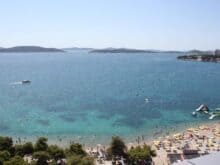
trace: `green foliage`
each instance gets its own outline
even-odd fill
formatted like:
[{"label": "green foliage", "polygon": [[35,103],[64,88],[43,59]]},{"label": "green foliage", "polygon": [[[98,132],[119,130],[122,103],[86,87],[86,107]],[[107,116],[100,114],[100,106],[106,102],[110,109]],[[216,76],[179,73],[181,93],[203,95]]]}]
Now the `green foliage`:
[{"label": "green foliage", "polygon": [[52,158],[57,161],[57,160],[61,159],[65,157],[64,150],[60,148],[56,145],[50,145],[47,150],[51,158]]},{"label": "green foliage", "polygon": [[107,150],[109,155],[112,155],[113,157],[120,156],[125,156],[126,146],[124,142],[120,137],[116,136],[117,137],[112,137],[112,140],[110,144],[110,148]]},{"label": "green foliage", "polygon": [[150,146],[144,145],[146,146],[140,147],[140,146],[133,148],[131,148],[128,152],[128,157],[129,161],[132,165],[136,165],[141,164],[145,162],[150,162],[152,161],[152,157],[156,156],[156,154],[154,150],[152,150]]},{"label": "green foliage", "polygon": [[37,151],[39,152],[35,152],[33,155],[34,158],[37,159],[36,165],[48,165],[47,160],[49,160],[50,156],[49,155],[46,151]]},{"label": "green foliage", "polygon": [[18,156],[16,156],[12,158],[8,161],[5,161],[3,165],[28,165],[28,163],[24,161],[22,157]]},{"label": "green foliage", "polygon": [[37,141],[35,145],[35,151],[46,151],[48,147],[47,140],[48,142],[48,139],[44,137],[40,137]]},{"label": "green foliage", "polygon": [[94,164],[94,159],[92,157],[86,156],[83,157],[79,155],[76,155],[69,157],[67,161],[67,165],[94,165],[95,163]]},{"label": "green foliage", "polygon": [[32,154],[34,152],[34,148],[32,143],[30,142],[26,142],[28,143],[23,144],[23,150],[24,154]]},{"label": "green foliage", "polygon": [[69,149],[66,150],[66,154],[69,156],[73,155],[86,156],[87,154],[84,150],[81,144],[77,143],[73,143],[75,144],[71,144],[69,148]]},{"label": "green foliage", "polygon": [[47,165],[57,165],[57,162],[54,160]]},{"label": "green foliage", "polygon": [[9,152],[5,150],[6,151],[0,151],[0,165],[3,165],[3,162],[9,160],[10,158],[10,153]]},{"label": "green foliage", "polygon": [[95,165],[94,160],[95,159],[89,156],[86,156],[82,158],[81,163],[80,165]]},{"label": "green foliage", "polygon": [[16,145],[14,146],[15,152],[14,150],[15,155],[22,156],[24,156],[23,147],[23,145]]},{"label": "green foliage", "polygon": [[0,137],[0,151],[5,150],[11,151],[10,150],[12,147],[13,143],[12,138],[8,137]]},{"label": "green foliage", "polygon": [[14,150],[15,155],[18,155],[23,157],[25,154],[32,154],[34,149],[32,143],[30,142],[28,142],[22,145],[16,145],[14,146],[15,152]]}]

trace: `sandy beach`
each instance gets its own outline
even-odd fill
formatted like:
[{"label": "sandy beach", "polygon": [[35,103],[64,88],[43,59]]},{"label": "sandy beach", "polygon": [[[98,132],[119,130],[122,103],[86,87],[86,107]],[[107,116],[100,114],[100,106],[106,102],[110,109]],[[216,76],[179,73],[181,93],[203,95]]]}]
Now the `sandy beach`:
[{"label": "sandy beach", "polygon": [[[133,146],[141,146],[145,144],[152,146],[153,149],[156,150],[157,156],[152,159],[156,165],[167,165],[171,164],[175,162],[180,162],[184,160],[199,157],[208,154],[218,152],[220,151],[220,125],[219,121],[214,123],[200,124],[194,127],[190,127],[180,132],[173,133],[168,136],[158,137],[153,140],[149,140],[143,141],[140,136],[139,142],[127,143],[128,149]],[[89,154],[94,155],[94,153],[100,154],[104,154],[106,149],[108,146],[97,145],[97,147],[91,148],[86,149]],[[110,164],[110,161],[103,161],[104,164]]]},{"label": "sandy beach", "polygon": [[[152,159],[156,165],[166,165],[186,159],[191,159],[189,158],[198,157],[207,154],[220,151],[220,122],[214,122],[195,124],[191,125],[191,127],[182,127],[182,130],[169,128],[169,129],[161,131],[161,128],[158,128],[158,130],[152,134],[152,137],[139,136],[132,142],[126,143],[128,149],[132,147],[140,145],[141,147],[145,144],[152,146],[153,149],[156,150],[157,156]],[[94,145],[94,144],[89,145],[83,144],[84,148],[90,154],[88,155],[94,156],[98,161],[101,157],[104,164],[108,164],[112,161],[104,161],[106,150],[108,148],[108,144],[98,144]],[[51,139],[48,137],[48,144],[56,144],[64,148],[72,143],[79,142],[80,144],[81,137],[73,138],[66,136],[58,136]],[[15,144],[21,144],[30,141],[34,142],[39,137],[29,138],[13,137]],[[92,136],[93,140],[97,136]]]},{"label": "sandy beach", "polygon": [[170,164],[171,163],[180,161],[185,159],[189,159],[194,157],[198,157],[207,154],[220,151],[220,123],[216,123],[212,124],[204,124],[193,128],[189,128],[184,131],[179,133],[173,134],[164,138],[158,138],[151,142],[152,147],[157,151],[157,155],[154,159],[155,164],[162,165]]}]

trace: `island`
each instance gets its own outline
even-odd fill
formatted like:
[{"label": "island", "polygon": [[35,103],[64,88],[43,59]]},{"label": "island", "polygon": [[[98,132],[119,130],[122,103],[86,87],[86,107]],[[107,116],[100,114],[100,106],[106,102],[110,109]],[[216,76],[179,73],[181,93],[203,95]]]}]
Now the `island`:
[{"label": "island", "polygon": [[147,53],[147,51],[145,50],[135,49],[121,48],[106,48],[104,49],[95,49],[90,51],[89,53]]},{"label": "island", "polygon": [[210,62],[220,62],[220,50],[218,49],[214,51],[202,51],[196,50],[190,51],[189,50],[188,55],[180,56],[177,57],[177,59],[182,60],[191,60],[195,61]]},{"label": "island", "polygon": [[94,49],[88,52],[91,53],[183,53],[180,51],[171,51],[173,50],[169,51],[154,50],[148,49],[149,50],[138,49],[122,48],[107,48],[103,49]]},{"label": "island", "polygon": [[51,52],[65,52],[64,50],[53,48],[46,48],[38,46],[15,46],[17,47],[5,48],[0,48],[0,53],[33,53],[31,52],[36,53]]}]

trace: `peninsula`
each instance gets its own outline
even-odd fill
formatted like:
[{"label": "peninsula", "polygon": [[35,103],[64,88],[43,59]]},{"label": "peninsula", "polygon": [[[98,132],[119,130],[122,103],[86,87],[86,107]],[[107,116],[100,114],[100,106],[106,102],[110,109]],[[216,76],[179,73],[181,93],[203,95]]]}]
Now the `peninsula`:
[{"label": "peninsula", "polygon": [[47,48],[36,46],[15,46],[17,47],[5,48],[0,48],[0,53],[30,53],[34,52],[35,53],[50,52],[65,52],[64,50],[53,48]]},{"label": "peninsula", "polygon": [[218,50],[212,51],[202,51],[196,50],[190,51],[189,50],[188,55],[180,56],[177,57],[177,59],[182,60],[191,60],[195,61],[210,62],[220,62],[220,50],[216,49]]}]

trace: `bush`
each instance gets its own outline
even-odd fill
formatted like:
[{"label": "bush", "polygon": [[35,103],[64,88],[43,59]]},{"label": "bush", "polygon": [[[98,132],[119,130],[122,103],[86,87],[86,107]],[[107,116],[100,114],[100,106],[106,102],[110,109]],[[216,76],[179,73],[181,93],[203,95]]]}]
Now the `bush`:
[{"label": "bush", "polygon": [[5,150],[6,151],[0,151],[0,165],[3,165],[3,162],[9,160],[10,158],[10,153],[9,152]]},{"label": "bush", "polygon": [[131,148],[128,152],[128,157],[129,163],[131,163],[133,165],[146,164],[150,164],[152,161],[152,157],[156,156],[156,155],[155,151],[151,149],[152,148],[146,145],[142,147],[139,146],[134,148]]},{"label": "bush", "polygon": [[125,156],[125,154],[126,146],[124,142],[120,137],[116,136],[117,137],[112,137],[112,140],[110,144],[110,148],[108,148],[108,155],[112,155],[113,157],[120,156]]},{"label": "bush", "polygon": [[14,154],[22,157],[24,156],[23,145],[15,145],[14,148],[15,152],[14,150]]},{"label": "bush", "polygon": [[37,159],[36,164],[39,165],[48,165],[47,161],[50,159],[48,158],[50,158],[48,153],[44,151],[38,151],[40,152],[36,152],[33,154],[33,158]]},{"label": "bush", "polygon": [[94,165],[94,159],[92,157],[86,156],[83,157],[79,155],[77,155],[69,157],[67,161],[67,165]]},{"label": "bush", "polygon": [[25,154],[32,154],[34,149],[32,143],[30,142],[28,142],[22,145],[15,145],[14,148],[15,152],[14,150],[15,155],[18,155],[23,157]]},{"label": "bush", "polygon": [[22,157],[18,156],[16,156],[12,158],[8,161],[6,161],[5,160],[4,165],[28,165],[28,163],[24,161]]},{"label": "bush", "polygon": [[83,149],[81,144],[77,143],[73,143],[75,144],[71,144],[69,148],[70,149],[67,149],[66,153],[68,156],[77,155],[82,156],[86,156],[87,154]]},{"label": "bush", "polygon": [[44,137],[40,137],[37,141],[35,145],[35,151],[46,151],[48,147],[47,141],[48,139]]},{"label": "bush", "polygon": [[51,145],[47,148],[49,149],[47,150],[51,158],[52,158],[57,161],[57,160],[61,159],[65,157],[64,150],[60,148],[56,145]]},{"label": "bush", "polygon": [[80,165],[95,165],[94,160],[95,159],[89,156],[86,156],[82,158]]},{"label": "bush", "polygon": [[26,142],[28,143],[23,144],[23,150],[24,154],[32,154],[34,152],[34,148],[32,143],[30,142]]},{"label": "bush", "polygon": [[6,137],[0,137],[0,151],[6,150],[10,151],[13,145],[13,143],[12,138]]}]

